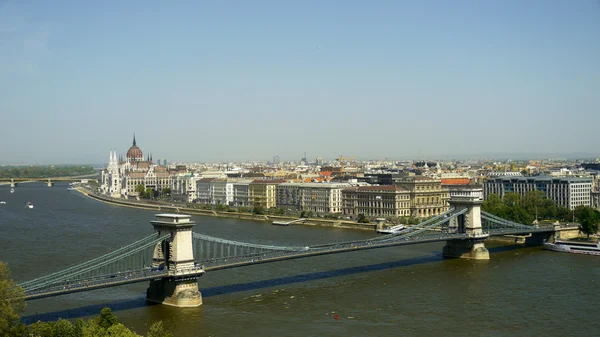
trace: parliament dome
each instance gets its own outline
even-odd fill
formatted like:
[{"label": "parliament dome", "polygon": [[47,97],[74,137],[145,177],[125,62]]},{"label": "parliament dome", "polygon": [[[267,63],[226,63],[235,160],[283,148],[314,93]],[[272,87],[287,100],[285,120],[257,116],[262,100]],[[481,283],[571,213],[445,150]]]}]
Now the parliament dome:
[{"label": "parliament dome", "polygon": [[126,156],[128,160],[137,160],[139,161],[143,159],[143,154],[141,150],[136,144],[135,134],[133,140],[133,144],[128,150]]}]

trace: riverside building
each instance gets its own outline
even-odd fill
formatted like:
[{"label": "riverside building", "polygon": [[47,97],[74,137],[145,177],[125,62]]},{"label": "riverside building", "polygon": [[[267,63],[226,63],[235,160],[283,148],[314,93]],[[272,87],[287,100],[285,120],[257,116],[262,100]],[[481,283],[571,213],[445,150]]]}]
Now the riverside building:
[{"label": "riverside building", "polygon": [[351,186],[349,183],[282,183],[277,186],[276,201],[277,207],[282,207],[286,209],[303,210],[315,213],[342,213],[342,190]]},{"label": "riverside building", "polygon": [[523,196],[530,191],[541,191],[545,193],[546,197],[554,201],[557,205],[568,208],[572,210],[579,206],[591,206],[592,178],[560,177],[541,176],[535,177],[525,177],[505,176],[503,177],[497,177],[484,182],[484,199],[493,194],[497,194],[501,199],[507,193],[516,193]]},{"label": "riverside building", "polygon": [[383,216],[404,217],[409,217],[411,213],[410,191],[402,187],[391,185],[381,185],[377,186],[364,186],[352,187],[342,190],[343,208],[344,215],[358,216],[358,214],[363,214],[368,217],[379,217]]},{"label": "riverside building", "polygon": [[447,202],[449,198],[449,192],[448,188],[442,185],[442,180],[438,179],[421,176],[415,176],[411,177],[407,177],[394,183],[395,186],[404,188],[410,193],[410,216],[415,217],[429,217],[438,215],[448,211],[449,207]]},{"label": "riverside building", "polygon": [[160,191],[166,188],[171,188],[173,181],[173,176],[177,175],[178,171],[170,171],[165,167],[153,163],[151,155],[147,156],[145,160],[141,149],[137,146],[135,136],[134,136],[132,145],[127,152],[125,158],[119,157],[115,151],[110,151],[108,166],[101,171],[101,180],[100,191],[112,197],[125,197],[125,198],[138,196],[136,189],[138,185],[142,185],[146,189],[152,189],[156,191]]}]

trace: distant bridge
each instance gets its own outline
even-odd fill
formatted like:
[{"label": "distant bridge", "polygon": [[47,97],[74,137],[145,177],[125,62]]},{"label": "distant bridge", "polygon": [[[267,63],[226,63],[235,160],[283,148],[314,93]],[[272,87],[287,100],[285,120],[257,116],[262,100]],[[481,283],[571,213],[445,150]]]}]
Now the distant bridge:
[{"label": "distant bridge", "polygon": [[206,272],[272,262],[348,252],[445,241],[443,252],[444,257],[480,259],[489,259],[489,254],[483,243],[490,236],[531,234],[538,245],[557,232],[571,228],[556,226],[541,227],[521,225],[479,210],[482,200],[478,197],[452,197],[449,211],[396,233],[367,239],[305,246],[277,246],[256,244],[229,240],[192,232],[194,224],[189,215],[171,214],[157,214],[157,220],[151,221],[157,232],[105,255],[55,273],[20,284],[25,292],[25,299],[29,300],[132,283],[151,281],[146,297],[150,301],[177,306],[196,306],[202,303],[196,280]]},{"label": "distant bridge", "polygon": [[5,182],[10,182],[10,187],[15,188],[19,183],[38,182],[46,182],[48,187],[52,187],[56,181],[79,181],[83,179],[94,181],[98,182],[98,173],[93,174],[81,175],[76,176],[60,177],[42,177],[20,178],[12,178],[0,177],[0,183]]}]

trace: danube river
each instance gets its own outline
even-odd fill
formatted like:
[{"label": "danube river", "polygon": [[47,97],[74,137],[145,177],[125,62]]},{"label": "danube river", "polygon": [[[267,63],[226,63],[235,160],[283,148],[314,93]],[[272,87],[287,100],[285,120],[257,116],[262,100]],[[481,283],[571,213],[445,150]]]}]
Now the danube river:
[{"label": "danube river", "polygon": [[[317,257],[210,272],[198,281],[205,300],[201,307],[184,309],[146,303],[144,298],[147,285],[143,283],[31,301],[24,316],[24,322],[62,318],[86,318],[97,314],[104,305],[113,308],[120,321],[137,332],[145,334],[152,321],[161,320],[177,336],[521,336],[596,336],[600,330],[597,313],[600,300],[600,257],[575,255],[545,251],[537,247],[530,248],[498,246],[491,248],[491,261],[445,260],[440,254],[443,243],[406,246]],[[38,184],[20,184],[11,195],[8,186],[0,186],[0,218],[0,260],[8,262],[14,277],[19,282],[47,274],[95,257],[132,242],[151,233],[154,212],[108,205],[67,190],[64,183],[51,188]],[[260,222],[194,216],[196,232],[236,240],[259,243],[297,246],[370,237],[372,232],[305,226],[280,227]],[[24,208],[29,200],[35,205],[33,209]]]}]

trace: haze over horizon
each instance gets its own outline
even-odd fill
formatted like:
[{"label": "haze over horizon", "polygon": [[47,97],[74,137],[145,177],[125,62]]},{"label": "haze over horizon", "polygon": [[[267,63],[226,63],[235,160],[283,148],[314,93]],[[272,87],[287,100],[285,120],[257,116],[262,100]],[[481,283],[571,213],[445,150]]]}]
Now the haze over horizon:
[{"label": "haze over horizon", "polygon": [[318,156],[331,159],[341,154],[362,158],[441,158],[493,154],[600,155],[595,135],[600,122],[600,4],[597,0],[565,1],[382,1],[309,1],[295,3],[273,1],[201,3],[192,1],[168,2],[129,1],[125,2],[7,1],[0,3],[0,109],[3,127],[0,136],[0,163],[105,163],[111,148],[124,155],[131,144],[133,132],[142,151],[173,162],[196,162],[270,159],[277,154],[283,160],[299,159],[306,151],[311,161]]}]

